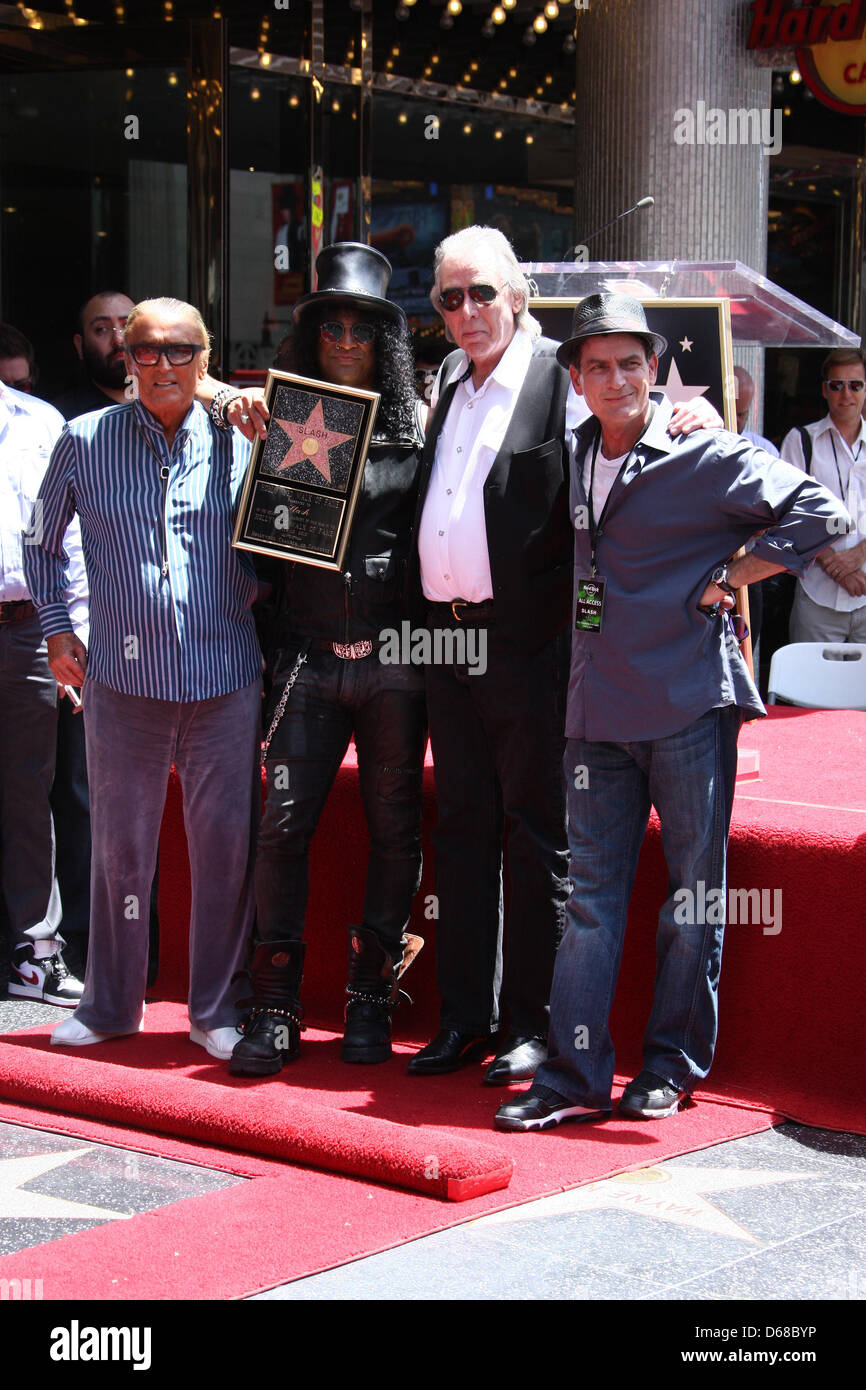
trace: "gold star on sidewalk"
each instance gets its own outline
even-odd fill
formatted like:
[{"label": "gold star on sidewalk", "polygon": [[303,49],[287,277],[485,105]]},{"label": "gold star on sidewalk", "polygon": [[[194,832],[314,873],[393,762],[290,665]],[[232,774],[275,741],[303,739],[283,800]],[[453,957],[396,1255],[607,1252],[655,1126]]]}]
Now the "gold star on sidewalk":
[{"label": "gold star on sidewalk", "polygon": [[131,1214],[89,1205],[72,1199],[63,1199],[24,1189],[24,1184],[91,1151],[88,1147],[59,1153],[34,1155],[15,1158],[0,1159],[0,1218],[29,1219],[129,1219]]},{"label": "gold star on sidewalk", "polygon": [[653,1167],[626,1173],[480,1219],[472,1225],[543,1218],[603,1209],[612,1209],[634,1213],[681,1226],[752,1243],[761,1243],[756,1237],[704,1198],[703,1193],[729,1191],[758,1186],[810,1179],[821,1175],[757,1169],[708,1169],[682,1165],[675,1167]]}]

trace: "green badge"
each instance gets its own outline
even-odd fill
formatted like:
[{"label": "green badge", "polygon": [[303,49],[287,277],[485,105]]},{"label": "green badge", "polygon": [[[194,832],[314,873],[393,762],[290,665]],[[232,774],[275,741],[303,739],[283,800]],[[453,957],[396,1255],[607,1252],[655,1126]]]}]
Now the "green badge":
[{"label": "green badge", "polygon": [[600,633],[602,629],[605,587],[605,580],[599,577],[585,577],[577,579],[575,628],[582,631]]}]

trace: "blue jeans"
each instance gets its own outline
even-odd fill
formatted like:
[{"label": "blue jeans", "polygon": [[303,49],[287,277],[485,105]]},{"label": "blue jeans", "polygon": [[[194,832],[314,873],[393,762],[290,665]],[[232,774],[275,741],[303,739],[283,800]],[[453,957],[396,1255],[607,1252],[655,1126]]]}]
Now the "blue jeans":
[{"label": "blue jeans", "polygon": [[712,1063],[717,1029],[717,993],[725,922],[677,921],[683,917],[715,916],[712,912],[683,913],[677,890],[690,888],[695,904],[705,903],[712,888],[725,893],[726,852],[736,774],[737,738],[742,716],[736,705],[711,710],[683,730],[665,738],[619,744],[569,739],[565,759],[568,800],[571,892],[565,933],[557,955],[551,999],[549,1058],[535,1078],[579,1105],[609,1108],[615,1055],[608,1025],[619,969],[630,897],[651,803],[658,811],[669,878],[669,896],[661,908],[657,934],[657,964],[652,1011],[643,1040],[644,1067],[685,1092],[706,1075]]}]

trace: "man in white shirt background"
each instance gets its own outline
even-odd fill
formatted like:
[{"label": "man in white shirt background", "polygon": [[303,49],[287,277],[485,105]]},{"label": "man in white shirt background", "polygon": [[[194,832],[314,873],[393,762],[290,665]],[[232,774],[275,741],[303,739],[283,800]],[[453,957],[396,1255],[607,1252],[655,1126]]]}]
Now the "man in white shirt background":
[{"label": "man in white shirt background", "polygon": [[835,349],[822,363],[822,394],[829,412],[823,419],[799,429],[791,429],[781,444],[781,456],[808,472],[843,501],[856,528],[847,534],[835,536],[798,581],[790,623],[791,642],[866,642],[866,423],[861,414],[866,394],[866,354],[860,349]]},{"label": "man in white shirt background", "polygon": [[[9,995],[75,1008],[84,986],[65,967],[60,926],[62,911],[56,878],[53,823],[49,799],[55,768],[58,686],[49,668],[45,640],[23,573],[24,546],[38,541],[39,509],[31,520],[34,504],[52,449],[63,428],[63,418],[53,407],[33,396],[0,384],[0,710],[0,881],[11,949]],[[76,634],[86,643],[88,635],[87,586],[77,522],[66,534],[70,587],[65,593]]]}]

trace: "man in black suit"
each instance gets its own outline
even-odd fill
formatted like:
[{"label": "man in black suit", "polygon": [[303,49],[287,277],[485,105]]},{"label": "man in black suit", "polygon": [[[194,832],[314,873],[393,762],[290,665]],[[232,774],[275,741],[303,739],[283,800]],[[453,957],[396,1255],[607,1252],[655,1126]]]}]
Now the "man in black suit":
[{"label": "man in black suit", "polygon": [[[571,584],[567,457],[564,440],[568,380],[527,308],[530,288],[505,237],[493,228],[470,227],[446,239],[435,252],[433,301],[459,351],[445,360],[434,399],[422,464],[417,526],[416,579],[428,628],[453,632],[449,659],[427,665],[427,698],[436,777],[438,823],[434,838],[438,911],[437,946],[442,1031],[408,1065],[413,1075],[451,1072],[485,1053],[500,1022],[500,997],[508,1015],[507,1028],[484,1081],[497,1085],[531,1076],[546,1054],[549,988],[569,891],[562,754]],[[503,973],[503,838],[508,854],[507,956]],[[466,662],[467,647],[484,654],[484,661]],[[433,641],[431,651],[448,653],[449,643]]]}]

